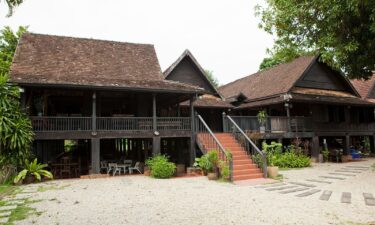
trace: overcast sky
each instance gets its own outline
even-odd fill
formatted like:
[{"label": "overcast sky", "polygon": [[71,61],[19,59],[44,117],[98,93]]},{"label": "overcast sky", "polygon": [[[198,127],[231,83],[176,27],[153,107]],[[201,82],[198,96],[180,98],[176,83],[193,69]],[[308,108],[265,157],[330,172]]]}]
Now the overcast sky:
[{"label": "overcast sky", "polygon": [[186,1],[166,0],[35,0],[24,0],[23,4],[17,9],[11,18],[5,18],[6,8],[3,0],[0,9],[0,26],[10,26],[15,29],[20,25],[29,25],[29,31],[38,33],[111,40],[138,43],[147,43],[154,44],[161,66],[163,70],[175,61],[185,49],[189,49],[205,69],[213,70],[221,85],[257,71],[260,63],[265,55],[266,47],[272,47],[273,38],[258,27],[259,18],[254,17],[254,5],[263,4],[263,0],[190,0]]}]

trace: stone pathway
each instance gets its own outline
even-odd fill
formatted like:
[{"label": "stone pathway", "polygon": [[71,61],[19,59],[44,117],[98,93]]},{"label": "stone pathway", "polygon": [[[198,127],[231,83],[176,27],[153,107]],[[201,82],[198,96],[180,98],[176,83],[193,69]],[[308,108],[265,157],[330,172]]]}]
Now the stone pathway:
[{"label": "stone pathway", "polygon": [[37,192],[37,187],[24,187],[21,192],[16,194],[15,196],[7,196],[1,200],[6,202],[6,205],[2,206],[0,206],[0,224],[4,224],[9,222],[9,219],[12,213],[18,206],[19,205],[24,204],[26,199],[30,198],[33,195],[31,194]]},{"label": "stone pathway", "polygon": [[[262,185],[254,187],[256,188],[261,188],[268,191],[274,191],[281,194],[297,194],[294,196],[302,198],[313,195],[322,191],[321,189],[316,189],[317,185],[326,184],[331,184],[335,182],[348,179],[354,177],[363,172],[368,171],[371,167],[359,166],[347,166],[334,170],[334,172],[327,172],[327,175],[318,176],[321,179],[306,179],[307,182],[296,182],[292,181],[288,182],[283,182],[274,184]],[[340,192],[337,194],[341,194],[340,202],[347,204],[352,204],[352,192]],[[363,193],[364,204],[368,206],[375,206],[375,199],[372,193]],[[324,190],[319,196],[319,200],[326,201],[330,201],[331,197],[335,192],[331,190]]]}]

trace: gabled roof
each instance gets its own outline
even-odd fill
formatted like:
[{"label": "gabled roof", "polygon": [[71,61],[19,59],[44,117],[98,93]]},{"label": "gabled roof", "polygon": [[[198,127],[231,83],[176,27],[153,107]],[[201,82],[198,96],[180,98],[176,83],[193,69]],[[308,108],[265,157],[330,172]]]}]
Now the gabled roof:
[{"label": "gabled roof", "polygon": [[201,77],[209,86],[213,91],[214,89],[215,94],[221,97],[220,93],[219,93],[215,87],[207,77],[204,70],[193,55],[188,49],[186,49],[177,60],[168,67],[163,73],[166,80],[168,80],[169,77],[176,68],[185,58],[189,58],[193,63],[193,64],[198,70]]},{"label": "gabled roof", "polygon": [[[236,97],[240,94],[244,95],[247,99],[246,101],[255,101],[269,98],[278,97],[284,94],[291,92],[296,83],[304,76],[315,63],[318,63],[318,56],[301,56],[288,63],[285,63],[240,79],[225,85],[219,88],[220,93],[222,93],[225,98],[231,98]],[[346,86],[350,92],[354,94],[355,97],[358,94],[348,80],[340,73],[336,73],[336,75]]]},{"label": "gabled roof", "polygon": [[362,99],[364,99],[373,98],[370,95],[374,88],[375,84],[375,72],[371,78],[367,80],[361,79],[352,79],[351,82],[360,95]]},{"label": "gabled roof", "polygon": [[11,68],[11,81],[23,85],[64,86],[122,88],[132,89],[175,90],[179,90],[189,92],[202,92],[202,89],[192,85],[184,84],[177,82],[165,81],[162,75],[159,63],[153,45],[145,44],[139,44],[110,41],[39,34],[27,33],[20,38]]}]

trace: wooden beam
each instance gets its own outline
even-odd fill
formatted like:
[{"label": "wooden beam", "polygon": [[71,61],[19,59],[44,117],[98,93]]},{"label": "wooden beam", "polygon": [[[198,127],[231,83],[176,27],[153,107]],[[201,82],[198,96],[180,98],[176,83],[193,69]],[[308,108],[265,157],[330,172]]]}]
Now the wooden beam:
[{"label": "wooden beam", "polygon": [[95,132],[96,130],[96,92],[93,92],[92,97],[92,131]]},{"label": "wooden beam", "polygon": [[161,153],[160,149],[161,143],[161,138],[158,136],[153,136],[152,151],[153,155],[156,155]]},{"label": "wooden beam", "polygon": [[312,139],[312,150],[311,154],[312,158],[313,158],[317,161],[318,161],[319,153],[320,153],[319,150],[319,138],[318,136],[314,136]]}]

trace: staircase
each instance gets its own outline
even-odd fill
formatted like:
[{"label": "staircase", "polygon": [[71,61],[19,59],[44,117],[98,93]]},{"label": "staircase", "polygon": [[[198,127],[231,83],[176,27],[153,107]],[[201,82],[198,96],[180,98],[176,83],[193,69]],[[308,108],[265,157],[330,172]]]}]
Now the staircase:
[{"label": "staircase", "polygon": [[[261,178],[263,177],[262,171],[258,168],[256,164],[254,164],[250,157],[245,150],[230,133],[215,133],[215,135],[224,148],[226,150],[232,152],[233,166],[233,181]],[[207,136],[204,134],[198,134],[197,137],[203,148],[210,149]]]}]

